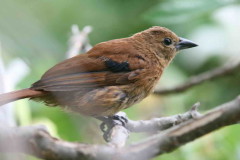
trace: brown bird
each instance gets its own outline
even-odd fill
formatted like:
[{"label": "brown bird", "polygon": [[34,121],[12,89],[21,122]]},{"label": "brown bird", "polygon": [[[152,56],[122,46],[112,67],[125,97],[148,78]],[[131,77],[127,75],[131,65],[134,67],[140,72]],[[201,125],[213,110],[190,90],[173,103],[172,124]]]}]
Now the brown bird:
[{"label": "brown bird", "polygon": [[60,106],[65,109],[85,115],[97,117],[106,116],[111,116],[123,109],[125,109],[142,100],[150,94],[161,76],[164,70],[175,56],[178,51],[184,49],[197,46],[196,44],[188,40],[179,37],[174,33],[168,29],[163,27],[156,26],[138,33],[130,37],[99,43],[86,53],[74,57],[66,60],[56,65],[50,69],[42,76],[40,80],[36,82],[29,88],[0,95],[0,105],[24,98],[29,98],[36,101],[42,101],[49,106]]}]

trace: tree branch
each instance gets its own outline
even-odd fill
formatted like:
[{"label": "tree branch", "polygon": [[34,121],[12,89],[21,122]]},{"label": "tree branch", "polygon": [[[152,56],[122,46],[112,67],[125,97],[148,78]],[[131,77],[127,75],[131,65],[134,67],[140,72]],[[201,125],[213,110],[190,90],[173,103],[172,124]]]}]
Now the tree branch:
[{"label": "tree branch", "polygon": [[[18,127],[5,129],[0,132],[0,152],[19,152],[35,156],[36,157],[48,160],[64,160],[68,159],[75,160],[82,159],[86,160],[91,159],[98,159],[106,155],[104,152],[111,152],[115,148],[109,147],[111,146],[91,145],[83,144],[66,142],[52,137],[47,133],[46,129],[41,126],[30,126],[26,127]],[[6,143],[12,145],[8,145],[5,148]]]},{"label": "tree branch", "polygon": [[179,93],[187,90],[206,81],[212,80],[218,78],[228,75],[232,74],[238,70],[240,69],[240,62],[239,60],[235,62],[230,62],[224,65],[209,71],[207,71],[198,75],[194,76],[190,78],[184,83],[172,88],[167,89],[160,89],[155,91],[154,94],[161,95],[166,94]]},{"label": "tree branch", "polygon": [[113,159],[120,160],[124,160],[128,159],[135,160],[147,160],[158,155],[172,151],[181,146],[193,140],[222,127],[237,123],[240,119],[240,96],[235,99],[216,108],[203,115],[180,124],[156,135],[146,139],[136,144],[123,147],[116,147],[112,145],[91,145],[66,142],[52,137],[41,127],[23,127],[8,129],[1,129],[0,136],[0,144],[15,142],[25,147],[20,148],[8,147],[10,148],[0,147],[0,151],[5,152],[21,152],[33,155],[48,160],[82,159],[89,160],[87,159],[96,160],[109,160]]},{"label": "tree branch", "polygon": [[[196,119],[193,119],[187,122],[175,127],[168,130],[155,136],[151,137],[144,141],[126,148],[128,155],[134,154],[139,156],[134,159],[144,160],[166,153],[170,152],[189,142],[190,142],[202,136],[218,129],[222,127],[230,125],[235,124],[240,120],[240,96],[235,99],[227,103],[223,104],[200,117]],[[145,153],[143,154],[136,154],[134,153]]]},{"label": "tree branch", "polygon": [[128,119],[125,112],[120,112],[115,115],[117,115],[127,120],[127,122],[124,127],[121,123],[113,122],[110,120],[107,122],[105,119],[104,123],[108,123],[108,128],[106,131],[102,131],[104,132],[104,139],[111,145],[118,148],[125,146],[127,140],[129,136],[130,132],[155,132],[165,130],[179,124],[187,121],[190,119],[196,118],[200,116],[200,114],[197,110],[200,105],[199,101],[198,103],[194,104],[189,111],[185,113],[167,117],[155,118],[148,120],[140,120],[136,121]]},{"label": "tree branch", "polygon": [[162,131],[177,125],[181,123],[185,122],[191,119],[194,119],[200,116],[201,115],[197,110],[200,105],[199,101],[198,103],[194,104],[191,109],[187,112],[185,113],[172,116],[159,118],[155,118],[148,120],[141,120],[137,121],[129,120],[127,124],[126,123],[126,128],[131,132],[151,132]]}]

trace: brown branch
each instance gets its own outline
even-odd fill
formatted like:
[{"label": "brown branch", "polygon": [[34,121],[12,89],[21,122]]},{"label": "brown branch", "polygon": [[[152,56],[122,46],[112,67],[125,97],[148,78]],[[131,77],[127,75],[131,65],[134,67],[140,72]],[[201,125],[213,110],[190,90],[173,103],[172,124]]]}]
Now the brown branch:
[{"label": "brown branch", "polygon": [[[208,133],[218,129],[222,127],[237,123],[240,119],[240,97],[235,99],[216,108],[201,116],[183,123],[142,141],[136,144],[123,147],[116,147],[113,145],[91,145],[66,142],[52,137],[41,127],[23,127],[8,129],[1,129],[0,136],[0,144],[4,144],[0,148],[0,152],[20,152],[33,155],[48,160],[82,159],[89,160],[87,159],[96,160],[113,160],[111,159],[122,160],[130,159],[133,160],[147,160],[167,152],[169,152]],[[5,148],[4,143],[11,143],[12,147]],[[25,147],[13,147],[17,144]]]},{"label": "brown branch", "polygon": [[222,77],[228,75],[232,74],[238,70],[240,69],[240,61],[238,61],[234,63],[232,62],[230,62],[225,65],[219,67],[209,71],[207,71],[198,75],[192,77],[184,83],[172,88],[160,89],[155,91],[154,94],[161,95],[166,94],[179,93],[187,90],[195,86],[207,81]]}]

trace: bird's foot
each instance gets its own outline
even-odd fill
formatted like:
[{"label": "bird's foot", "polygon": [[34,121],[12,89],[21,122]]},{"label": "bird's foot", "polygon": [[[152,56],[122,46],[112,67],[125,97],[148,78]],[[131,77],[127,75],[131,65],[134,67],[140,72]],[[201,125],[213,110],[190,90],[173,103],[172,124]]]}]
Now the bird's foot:
[{"label": "bird's foot", "polygon": [[103,133],[103,137],[108,143],[108,135],[110,131],[114,126],[119,125],[120,125],[125,127],[127,122],[128,122],[128,120],[126,116],[127,115],[116,114],[116,115],[105,117],[107,116],[103,117],[98,117],[96,118],[100,120],[101,121],[103,122],[100,124],[100,128]]},{"label": "bird's foot", "polygon": [[126,126],[126,124],[128,121],[127,117],[119,115],[115,114],[117,115],[112,116],[112,119],[115,124],[115,125],[119,125],[119,123],[120,121],[121,124],[120,125],[125,126]]},{"label": "bird's foot", "polygon": [[116,125],[121,125],[125,127],[127,122],[128,122],[128,121],[127,117],[119,115],[112,115],[114,116],[104,117],[98,117],[97,119],[101,120],[103,122],[100,124],[100,128],[102,132],[106,132],[106,128],[111,128]]}]

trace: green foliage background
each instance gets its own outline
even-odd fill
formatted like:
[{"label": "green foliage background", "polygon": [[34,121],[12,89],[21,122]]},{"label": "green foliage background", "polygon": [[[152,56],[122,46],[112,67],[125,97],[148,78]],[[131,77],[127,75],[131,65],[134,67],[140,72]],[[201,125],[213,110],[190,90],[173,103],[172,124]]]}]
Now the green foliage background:
[{"label": "green foliage background", "polygon": [[[240,7],[239,0],[180,0],[74,0],[0,0],[0,40],[3,51],[4,62],[8,66],[13,59],[18,58],[23,59],[30,69],[30,73],[17,85],[16,89],[29,87],[32,83],[39,79],[42,74],[49,68],[60,61],[65,60],[65,53],[68,48],[67,43],[70,33],[70,29],[73,24],[77,24],[81,28],[87,25],[93,26],[93,31],[90,35],[90,41],[93,45],[103,41],[130,36],[135,33],[155,25],[166,26],[182,37],[194,37],[194,32],[206,26],[210,26],[223,32],[227,30],[223,25],[229,21],[222,19],[223,24],[218,22],[214,17],[215,13],[224,8],[231,7]],[[125,111],[131,119],[147,119],[156,116],[165,116],[185,112],[194,103],[198,101],[202,103],[201,111],[204,112],[224,102],[235,98],[239,93],[240,73],[235,75],[202,84],[184,93],[165,96],[151,96],[141,103]],[[16,103],[16,115],[19,125],[42,124],[47,126],[53,135],[68,141],[77,141],[87,143],[103,143],[97,120],[72,113],[66,113],[58,108],[46,108],[43,104],[25,100]],[[155,160],[184,160],[197,159],[213,160],[240,159],[240,146],[239,139],[240,127],[235,125],[210,134],[191,143],[171,153],[155,158]],[[213,54],[207,57],[205,61],[199,65],[190,62],[193,60],[196,61],[194,54],[201,54],[199,50],[195,49],[191,49],[178,55],[174,61],[167,70],[158,86],[173,86],[186,80],[189,76],[194,75],[218,66],[222,64],[232,57],[225,51],[220,55]],[[132,134],[130,138],[130,142],[141,140],[145,135]],[[207,44],[213,46],[219,45],[217,41]],[[192,52],[192,59],[186,58],[189,52]],[[228,39],[228,45],[237,40]],[[206,33],[206,42],[210,37]],[[220,51],[214,50],[210,52],[218,52]],[[201,41],[198,43],[201,48]]]}]

